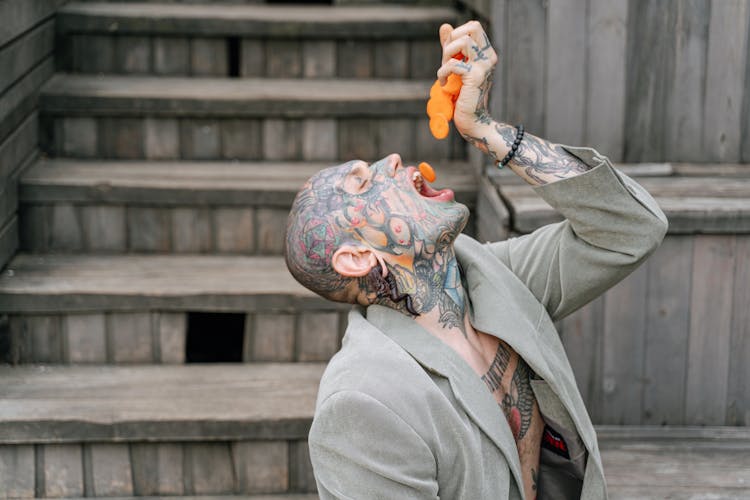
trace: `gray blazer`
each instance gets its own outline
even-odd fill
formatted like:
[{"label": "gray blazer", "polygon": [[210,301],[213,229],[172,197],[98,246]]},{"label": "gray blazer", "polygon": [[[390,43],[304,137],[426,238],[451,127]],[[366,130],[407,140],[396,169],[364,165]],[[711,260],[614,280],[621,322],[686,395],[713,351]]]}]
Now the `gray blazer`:
[{"label": "gray blazer", "polygon": [[[310,454],[321,499],[463,499],[467,500],[524,498],[518,453],[508,423],[486,386],[458,354],[406,316],[385,306],[352,309],[342,349],[333,357],[321,381],[314,420],[309,436]],[[666,218],[651,196],[630,178],[614,170],[609,161],[590,148],[566,148],[594,168],[584,174],[535,188],[536,192],[566,217],[565,221],[540,228],[534,233],[505,241],[483,244],[463,235],[454,243],[470,302],[470,320],[475,327],[508,343],[530,366],[538,378],[531,383],[545,421],[567,444],[567,458],[542,448],[538,498],[607,498],[606,487],[595,432],[582,400],[569,363],[553,322],[575,311],[632,272],[660,243],[667,229]]]}]

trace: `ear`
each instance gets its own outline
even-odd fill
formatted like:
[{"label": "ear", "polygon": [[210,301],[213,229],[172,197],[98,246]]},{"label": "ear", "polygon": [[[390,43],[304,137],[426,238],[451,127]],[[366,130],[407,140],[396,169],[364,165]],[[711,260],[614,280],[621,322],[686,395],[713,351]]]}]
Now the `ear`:
[{"label": "ear", "polygon": [[332,265],[335,271],[343,276],[350,277],[358,277],[366,275],[374,266],[378,265],[378,259],[374,252],[370,249],[362,246],[343,245],[332,255]]}]

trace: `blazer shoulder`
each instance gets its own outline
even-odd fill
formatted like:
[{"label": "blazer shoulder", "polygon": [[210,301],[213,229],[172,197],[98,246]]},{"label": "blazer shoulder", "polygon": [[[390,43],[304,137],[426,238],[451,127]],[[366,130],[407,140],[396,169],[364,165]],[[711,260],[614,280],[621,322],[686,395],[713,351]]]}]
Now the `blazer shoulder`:
[{"label": "blazer shoulder", "polygon": [[360,316],[361,320],[350,321],[343,348],[332,358],[321,379],[316,408],[320,408],[327,399],[336,394],[347,393],[360,393],[376,400],[405,419],[409,419],[409,414],[414,410],[406,408],[421,400],[426,402],[442,393],[426,371],[410,354]]}]

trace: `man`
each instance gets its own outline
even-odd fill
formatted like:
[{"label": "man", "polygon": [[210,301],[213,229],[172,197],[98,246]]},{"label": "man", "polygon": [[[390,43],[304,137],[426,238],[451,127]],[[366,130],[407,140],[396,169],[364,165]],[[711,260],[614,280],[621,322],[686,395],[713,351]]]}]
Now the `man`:
[{"label": "man", "polygon": [[[451,190],[433,190],[414,167],[404,167],[395,153],[371,165],[357,160],[319,172],[300,190],[289,217],[286,256],[289,269],[301,284],[331,300],[360,304],[351,313],[342,349],[331,361],[321,381],[315,417],[309,436],[310,453],[321,499],[405,499],[606,498],[606,489],[595,434],[553,323],[582,306],[633,271],[659,245],[668,224],[653,199],[632,180],[614,170],[608,160],[591,149],[559,146],[492,119],[486,109],[496,55],[479,23],[470,22],[455,29],[444,24],[439,31],[444,54],[438,76],[443,82],[451,72],[462,76],[463,86],[455,108],[455,126],[465,139],[517,173],[568,219],[525,236],[486,245],[460,234],[469,216],[466,207],[455,202]],[[452,58],[460,51],[463,61]]]}]

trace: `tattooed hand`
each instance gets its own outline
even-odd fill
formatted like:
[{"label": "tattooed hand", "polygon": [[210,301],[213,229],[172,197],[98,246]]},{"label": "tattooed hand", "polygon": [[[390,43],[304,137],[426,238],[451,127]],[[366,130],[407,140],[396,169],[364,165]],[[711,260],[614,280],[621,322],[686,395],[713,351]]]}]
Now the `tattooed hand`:
[{"label": "tattooed hand", "polygon": [[[449,74],[454,73],[461,76],[463,84],[455,109],[454,122],[457,129],[465,138],[476,136],[480,125],[488,125],[492,120],[488,111],[488,101],[495,65],[498,58],[484,30],[478,21],[471,21],[455,29],[447,23],[440,27],[440,40],[443,48],[442,65],[436,74],[443,85]],[[452,57],[459,53],[463,54],[464,60],[460,61]]]}]

